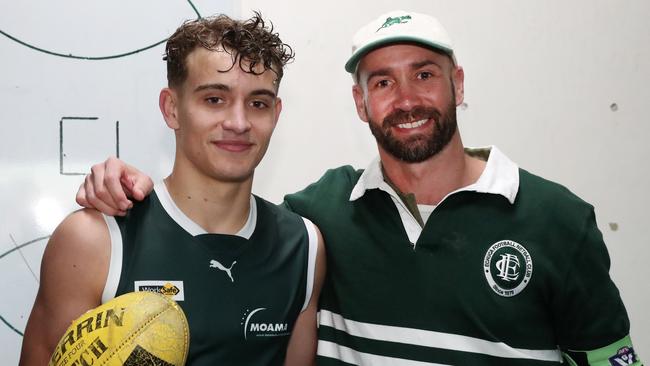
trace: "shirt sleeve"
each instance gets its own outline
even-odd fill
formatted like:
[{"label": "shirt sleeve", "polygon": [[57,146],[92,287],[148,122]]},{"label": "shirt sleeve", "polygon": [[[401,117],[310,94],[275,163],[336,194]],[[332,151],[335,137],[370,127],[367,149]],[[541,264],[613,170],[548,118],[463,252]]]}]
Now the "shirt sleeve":
[{"label": "shirt sleeve", "polygon": [[630,323],[618,290],[609,275],[610,259],[601,233],[596,224],[593,208],[589,210],[582,229],[582,240],[573,256],[563,284],[563,290],[555,302],[556,326],[559,346],[570,365],[596,365],[600,366],[643,365],[634,350],[629,334]]}]

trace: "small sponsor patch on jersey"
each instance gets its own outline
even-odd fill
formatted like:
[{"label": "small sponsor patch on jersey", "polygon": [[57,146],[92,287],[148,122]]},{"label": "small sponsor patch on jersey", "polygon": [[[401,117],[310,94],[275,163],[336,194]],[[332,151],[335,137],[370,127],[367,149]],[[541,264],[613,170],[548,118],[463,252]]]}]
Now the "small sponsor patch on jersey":
[{"label": "small sponsor patch on jersey", "polygon": [[638,361],[635,353],[633,348],[625,346],[619,349],[615,355],[609,358],[609,364],[613,366],[631,365]]},{"label": "small sponsor patch on jersey", "polygon": [[175,281],[153,280],[147,281],[134,281],[134,288],[136,292],[141,291],[147,291],[160,293],[171,298],[176,301],[184,301],[184,292],[183,281]]},{"label": "small sponsor patch on jersey", "polygon": [[271,337],[286,336],[290,335],[289,323],[284,320],[280,320],[274,317],[272,312],[265,310],[269,310],[266,308],[257,308],[251,311],[247,309],[242,318],[242,322],[244,337],[245,340],[252,339],[258,337]]},{"label": "small sponsor patch on jersey", "polygon": [[527,286],[531,279],[533,271],[533,262],[530,254],[524,246],[516,242],[509,240],[502,240],[495,243],[488,249],[484,258],[484,274],[489,285],[492,290],[499,295],[505,297],[511,297],[520,293]]}]

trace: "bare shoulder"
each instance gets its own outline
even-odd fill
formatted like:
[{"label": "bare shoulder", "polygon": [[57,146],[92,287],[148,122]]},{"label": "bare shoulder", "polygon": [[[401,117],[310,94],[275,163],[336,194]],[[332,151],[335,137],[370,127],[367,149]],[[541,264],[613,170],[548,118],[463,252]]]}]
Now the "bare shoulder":
[{"label": "bare shoulder", "polygon": [[80,286],[84,286],[84,290],[102,290],[108,271],[111,247],[109,231],[101,213],[91,209],[82,209],[71,214],[59,225],[52,235],[45,250],[42,265],[43,274],[47,274],[51,277],[44,279],[44,285],[50,285],[49,278],[57,278],[68,281],[73,280]]},{"label": "bare shoulder", "polygon": [[[111,247],[109,231],[101,213],[95,210],[87,209],[82,209],[71,214],[59,225],[50,238],[43,257],[42,266],[42,275],[48,275],[42,279],[41,286],[54,287],[64,286],[59,281],[73,282],[85,292],[94,292],[102,290],[108,271]],[[52,284],[53,279],[58,281]]]},{"label": "bare shoulder", "polygon": [[73,246],[83,244],[84,247],[90,245],[102,245],[98,241],[104,239],[105,241],[109,239],[108,230],[103,216],[99,211],[92,209],[82,209],[72,213],[61,222],[52,235],[50,242],[54,239],[58,242],[62,242],[65,245]]},{"label": "bare shoulder", "polygon": [[97,211],[85,209],[71,214],[60,224],[51,236],[42,259],[39,289],[25,330],[20,365],[46,364],[56,344],[71,321],[75,319],[88,310],[100,305],[109,267],[111,248],[109,231],[102,215]]}]

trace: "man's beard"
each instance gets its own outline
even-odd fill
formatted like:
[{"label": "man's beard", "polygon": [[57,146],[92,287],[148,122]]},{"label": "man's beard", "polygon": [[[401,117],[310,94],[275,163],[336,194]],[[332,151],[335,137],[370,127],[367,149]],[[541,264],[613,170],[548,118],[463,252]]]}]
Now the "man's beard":
[{"label": "man's beard", "polygon": [[[457,129],[456,108],[453,97],[446,109],[442,112],[432,107],[416,107],[410,111],[397,110],[385,117],[381,125],[370,120],[368,124],[377,142],[383,149],[396,158],[408,163],[416,163],[424,161],[440,152],[451,140]],[[402,140],[395,138],[390,128],[398,124],[418,121],[423,119],[432,119],[435,127],[426,134],[422,134]]]}]

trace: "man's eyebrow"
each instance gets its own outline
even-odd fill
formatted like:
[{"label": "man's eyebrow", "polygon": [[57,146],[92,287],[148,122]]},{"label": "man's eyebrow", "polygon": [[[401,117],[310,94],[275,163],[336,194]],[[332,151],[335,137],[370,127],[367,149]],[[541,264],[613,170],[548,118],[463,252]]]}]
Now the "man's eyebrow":
[{"label": "man's eyebrow", "polygon": [[442,69],[442,66],[438,63],[432,60],[427,59],[422,61],[412,63],[411,66],[414,69],[418,69],[425,66],[434,65],[441,69]]},{"label": "man's eyebrow", "polygon": [[219,83],[216,83],[212,84],[206,84],[200,85],[194,89],[194,92],[197,92],[211,89],[223,91],[230,91],[230,87],[224,84]]},{"label": "man's eyebrow", "polygon": [[367,80],[370,80],[375,77],[380,76],[384,76],[389,75],[390,71],[390,69],[388,68],[383,68],[381,69],[380,69],[370,72],[367,77]]},{"label": "man's eyebrow", "polygon": [[[441,64],[430,59],[426,59],[421,61],[411,63],[410,66],[413,69],[418,69],[429,65],[433,65],[441,69],[443,68]],[[373,71],[368,74],[367,80],[371,79],[378,76],[385,76],[390,74],[390,68],[382,68]]]}]

